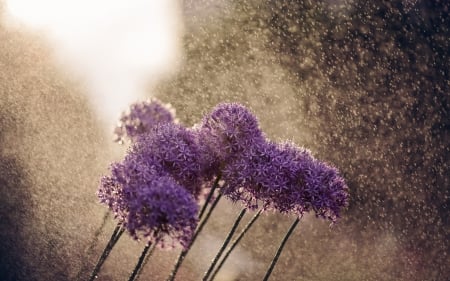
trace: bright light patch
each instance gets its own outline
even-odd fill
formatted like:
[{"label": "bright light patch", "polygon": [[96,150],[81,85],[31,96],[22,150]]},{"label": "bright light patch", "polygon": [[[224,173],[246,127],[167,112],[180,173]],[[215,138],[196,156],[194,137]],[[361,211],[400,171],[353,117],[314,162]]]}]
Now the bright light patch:
[{"label": "bright light patch", "polygon": [[180,32],[180,16],[176,0],[136,0],[132,1],[104,0],[6,0],[7,19],[9,24],[21,23],[28,27],[44,33],[52,44],[59,62],[87,83],[93,102],[93,106],[97,109],[101,119],[105,121],[108,126],[112,126],[116,121],[121,111],[127,108],[129,104],[140,98],[148,88],[149,84],[174,68],[178,60],[179,50],[178,40]]}]

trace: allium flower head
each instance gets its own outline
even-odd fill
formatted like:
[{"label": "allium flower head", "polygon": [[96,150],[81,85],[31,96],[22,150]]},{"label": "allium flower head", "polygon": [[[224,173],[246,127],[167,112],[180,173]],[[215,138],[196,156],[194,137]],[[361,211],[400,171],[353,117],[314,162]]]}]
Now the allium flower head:
[{"label": "allium flower head", "polygon": [[[313,160],[306,168],[305,172],[298,180],[304,183],[305,188],[301,190],[300,189],[295,192],[297,197],[296,201],[301,202],[308,202],[309,207],[315,211],[316,215],[334,221],[340,217],[340,213],[343,207],[347,206],[349,197],[348,191],[348,187],[336,168],[317,160]],[[297,212],[303,211],[303,205],[296,203],[295,208]]]},{"label": "allium flower head", "polygon": [[[250,208],[258,208],[258,202],[262,203],[267,208],[274,208],[284,213],[289,208],[284,203],[279,206],[274,206],[274,199],[280,196],[290,183],[294,181],[296,174],[300,172],[299,162],[306,159],[298,159],[300,155],[293,154],[281,149],[277,144],[270,142],[266,142],[258,145],[252,149],[241,154],[241,157],[235,159],[225,166],[223,172],[223,176],[225,181],[224,192],[233,200],[243,201],[246,206]],[[305,150],[305,157],[309,155]]]},{"label": "allium flower head", "polygon": [[200,144],[202,154],[207,158],[212,170],[217,169],[226,162],[238,154],[248,150],[253,146],[265,141],[265,139],[259,127],[257,119],[247,108],[242,105],[235,103],[223,103],[216,106],[211,113],[205,116],[201,124],[195,128]]},{"label": "allium flower head", "polygon": [[119,123],[114,132],[116,136],[115,141],[122,143],[128,139],[132,141],[136,140],[138,136],[149,131],[158,124],[163,123],[170,123],[175,122],[175,111],[170,104],[164,104],[154,98],[150,99],[151,100],[135,103],[130,106],[129,111],[122,114]]},{"label": "allium flower head", "polygon": [[153,167],[162,174],[166,173],[171,176],[181,185],[185,187],[196,197],[200,194],[202,183],[202,168],[200,162],[199,152],[196,141],[192,132],[179,124],[169,123],[156,125],[149,133],[139,136],[131,148],[127,157],[132,158],[136,161],[144,164]]},{"label": "allium flower head", "polygon": [[336,169],[315,159],[308,150],[297,147],[290,143],[275,144],[270,142],[266,142],[254,147],[254,149],[246,152],[226,165],[223,170],[223,177],[225,181],[223,192],[234,201],[242,201],[248,208],[255,209],[260,201],[266,209],[273,209],[283,213],[294,213],[300,217],[305,212],[314,210],[317,215],[334,221],[339,217],[340,210],[347,204],[348,197],[347,188],[343,179],[338,173]]},{"label": "allium flower head", "polygon": [[110,175],[102,177],[99,189],[97,193],[101,202],[107,204],[113,212],[119,215],[122,211],[127,209],[128,202],[126,193],[137,189],[143,183],[147,183],[153,181],[156,176],[162,176],[160,172],[154,168],[155,166],[144,164],[137,159],[129,155],[121,162],[112,164],[110,168]]},{"label": "allium flower head", "polygon": [[167,241],[173,244],[177,241],[186,248],[190,242],[197,223],[198,206],[193,196],[184,188],[176,183],[174,179],[168,176],[157,175],[153,169],[143,165],[134,166],[129,162],[124,164],[116,164],[112,166],[110,176],[102,178],[98,194],[101,202],[109,206],[133,238],[138,239],[144,237],[153,242],[158,241],[163,247]]}]

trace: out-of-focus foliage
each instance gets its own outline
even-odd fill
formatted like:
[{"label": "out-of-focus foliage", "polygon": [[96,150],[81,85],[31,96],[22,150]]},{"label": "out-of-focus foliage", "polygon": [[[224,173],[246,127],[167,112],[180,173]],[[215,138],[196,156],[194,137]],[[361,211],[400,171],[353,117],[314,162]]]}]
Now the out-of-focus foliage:
[{"label": "out-of-focus foliage", "polygon": [[[450,232],[448,217],[449,209],[450,80],[449,76],[450,54],[450,7],[446,1],[314,1],[290,0],[286,1],[185,1],[186,34],[185,39],[185,65],[176,78],[160,86],[160,93],[177,108],[181,119],[188,123],[196,120],[207,107],[224,100],[244,102],[254,109],[265,131],[273,138],[290,137],[309,148],[322,158],[332,161],[343,171],[351,190],[350,206],[335,234],[319,234],[320,225],[307,221],[284,255],[285,264],[280,266],[279,277],[273,276],[274,280],[289,280],[294,276],[299,280],[444,280],[450,273],[448,266],[450,250],[447,242]],[[267,230],[247,241],[273,241],[275,234],[269,235]],[[274,249],[269,245],[258,251],[260,261],[266,261]]]}]

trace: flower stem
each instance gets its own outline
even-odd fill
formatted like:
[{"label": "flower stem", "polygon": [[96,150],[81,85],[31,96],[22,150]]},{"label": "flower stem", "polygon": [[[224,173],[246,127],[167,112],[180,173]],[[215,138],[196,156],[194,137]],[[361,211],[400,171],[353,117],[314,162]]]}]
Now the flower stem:
[{"label": "flower stem", "polygon": [[146,259],[150,256],[154,249],[157,242],[156,240],[154,243],[148,242],[144,248],[134,269],[128,280],[129,281],[133,281],[137,279],[140,272],[143,267],[143,263],[144,264]]},{"label": "flower stem", "polygon": [[106,211],[103,217],[102,222],[100,226],[95,232],[91,242],[89,246],[85,251],[86,256],[84,261],[75,279],[76,280],[80,280],[82,275],[86,269],[87,265],[86,261],[90,258],[93,253],[94,249],[98,242],[98,239],[106,224],[111,214],[110,211]]},{"label": "flower stem", "polygon": [[240,233],[237,238],[236,237],[226,251],[224,256],[217,267],[216,268],[211,276],[210,280],[214,280],[215,277],[220,270],[227,259],[231,253],[243,237],[253,224],[258,218],[262,212],[262,207],[252,218]]},{"label": "flower stem", "polygon": [[[170,274],[167,280],[168,281],[173,281],[183,261],[190,249],[192,245],[195,241],[201,231],[209,218],[213,210],[214,210],[222,195],[223,194],[219,193],[215,200],[203,219],[198,226],[193,236],[190,244],[187,248],[182,250],[178,257],[173,269]],[[207,204],[207,202],[204,203]]]},{"label": "flower stem", "polygon": [[119,223],[114,230],[112,235],[108,243],[98,261],[88,281],[92,281],[97,278],[97,275],[101,268],[103,264],[106,260],[115,244],[116,244],[125,229],[121,227],[120,223]]},{"label": "flower stem", "polygon": [[265,275],[263,281],[267,281],[269,278],[272,272],[274,267],[277,262],[280,255],[288,239],[299,222],[300,218],[298,216],[296,219],[290,227],[282,241]]},{"label": "flower stem", "polygon": [[219,182],[221,177],[222,176],[218,175],[215,180],[207,197],[203,206],[202,207],[201,211],[199,213],[198,218],[201,219],[213,195],[215,190],[218,186],[218,182]]},{"label": "flower stem", "polygon": [[152,254],[155,249],[156,245],[156,241],[151,247],[149,251],[145,257],[144,261],[140,270],[139,270],[135,279],[136,280],[138,279],[142,271],[142,270],[148,262],[149,258]]},{"label": "flower stem", "polygon": [[203,281],[206,281],[214,268],[223,252],[228,245],[239,224],[243,217],[246,211],[246,208],[243,208],[236,219],[234,223],[223,244],[214,258],[210,266],[206,272],[203,278]]}]

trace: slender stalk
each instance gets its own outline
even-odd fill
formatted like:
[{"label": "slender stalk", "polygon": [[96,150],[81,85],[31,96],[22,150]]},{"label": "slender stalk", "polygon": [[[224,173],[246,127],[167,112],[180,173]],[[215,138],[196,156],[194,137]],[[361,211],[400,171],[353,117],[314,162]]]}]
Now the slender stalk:
[{"label": "slender stalk", "polygon": [[[148,242],[144,248],[134,269],[128,280],[128,281],[132,281],[136,280],[139,274],[146,259],[153,251],[154,248],[157,242],[156,240],[154,243]],[[146,254],[150,253],[149,254],[149,255]]]},{"label": "slender stalk", "polygon": [[216,178],[215,182],[214,182],[208,195],[203,206],[202,207],[201,211],[199,213],[198,218],[201,219],[213,195],[215,190],[218,186],[218,184],[220,180],[221,176],[219,174]]},{"label": "slender stalk", "polygon": [[145,267],[148,262],[149,258],[152,254],[156,247],[156,243],[153,243],[153,244],[150,249],[146,256],[145,257],[144,261],[140,270],[139,270],[135,279],[136,280],[138,279],[141,273],[143,268]]},{"label": "slender stalk", "polygon": [[246,208],[243,208],[236,219],[234,223],[223,244],[214,258],[210,266],[206,272],[203,278],[203,281],[207,281],[208,278],[218,261],[223,252],[228,245],[230,241],[244,215],[246,211]]},{"label": "slender stalk", "polygon": [[262,212],[262,207],[252,218],[240,233],[237,238],[236,237],[226,251],[224,256],[217,267],[216,268],[211,276],[210,280],[214,280],[214,279],[231,253],[243,237],[253,224],[258,218]]},{"label": "slender stalk", "polygon": [[99,236],[106,224],[111,214],[110,210],[106,211],[102,220],[102,222],[100,226],[96,231],[94,234],[93,240],[92,240],[91,244],[87,250],[88,253],[92,252],[95,246],[98,241]]},{"label": "slender stalk", "polygon": [[282,241],[265,275],[263,281],[267,281],[269,278],[273,270],[274,266],[275,266],[282,251],[288,239],[297,225],[299,223],[300,219],[298,216],[296,219],[290,227]]},{"label": "slender stalk", "polygon": [[198,226],[194,234],[191,242],[187,249],[182,250],[178,257],[173,269],[167,279],[167,281],[173,281],[183,261],[190,249],[192,245],[195,241],[201,231],[208,220],[213,210],[214,210],[218,203],[222,195],[223,194],[219,193],[215,200],[203,219]]},{"label": "slender stalk", "polygon": [[[106,211],[103,217],[102,222],[100,226],[95,232],[91,242],[89,246],[85,251],[86,255],[85,260],[86,261],[89,259],[93,253],[94,249],[98,242],[98,239],[106,224],[111,214],[109,210],[107,211]],[[80,280],[83,273],[86,269],[88,263],[84,262],[83,263],[75,279],[76,280]]]},{"label": "slender stalk", "polygon": [[92,281],[97,278],[97,275],[101,268],[103,264],[106,260],[110,253],[112,249],[117,242],[124,231],[124,228],[121,227],[120,223],[119,223],[114,230],[112,235],[108,243],[98,261],[88,281]]}]

